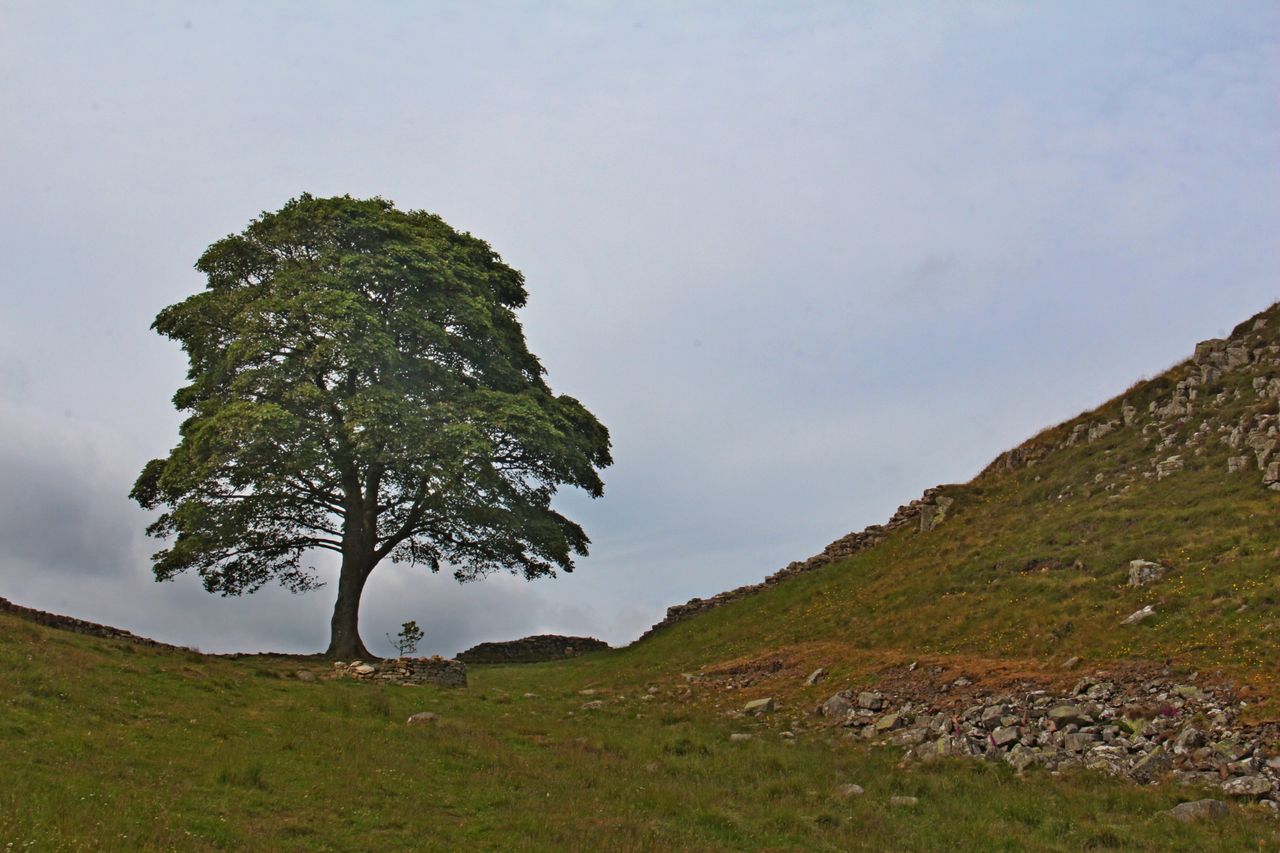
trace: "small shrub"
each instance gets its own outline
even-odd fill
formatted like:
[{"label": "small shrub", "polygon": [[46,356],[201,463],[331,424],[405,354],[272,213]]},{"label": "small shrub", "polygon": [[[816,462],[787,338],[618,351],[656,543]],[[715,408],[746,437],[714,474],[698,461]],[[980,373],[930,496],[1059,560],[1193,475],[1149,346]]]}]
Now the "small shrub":
[{"label": "small shrub", "polygon": [[398,652],[398,656],[403,657],[413,654],[424,636],[424,632],[419,627],[415,621],[411,620],[402,624],[401,632],[394,638],[387,634],[387,639]]}]

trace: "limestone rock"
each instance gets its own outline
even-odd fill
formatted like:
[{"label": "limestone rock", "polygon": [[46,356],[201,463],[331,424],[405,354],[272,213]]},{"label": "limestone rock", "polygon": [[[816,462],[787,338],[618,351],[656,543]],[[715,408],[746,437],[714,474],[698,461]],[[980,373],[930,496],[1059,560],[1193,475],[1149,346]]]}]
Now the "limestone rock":
[{"label": "limestone rock", "polygon": [[1129,587],[1138,587],[1158,581],[1163,578],[1168,569],[1165,565],[1141,559],[1130,561],[1129,568]]},{"label": "limestone rock", "polygon": [[1093,720],[1085,707],[1076,704],[1066,703],[1051,707],[1046,716],[1059,728],[1069,724],[1084,725],[1092,724]]},{"label": "limestone rock", "polygon": [[317,679],[316,675],[312,672],[308,670],[298,670],[295,674],[296,679],[305,682],[315,682]]},{"label": "limestone rock", "polygon": [[1097,736],[1093,733],[1081,732],[1067,734],[1063,736],[1063,746],[1066,751],[1073,753],[1080,753],[1088,751],[1097,740]]},{"label": "limestone rock", "polygon": [[805,686],[814,686],[826,677],[825,669],[820,667],[812,672],[805,680]]},{"label": "limestone rock", "polygon": [[862,786],[852,783],[847,783],[836,789],[836,796],[841,799],[849,799],[855,797],[862,796],[865,792]]},{"label": "limestone rock", "polygon": [[868,710],[875,711],[880,711],[883,707],[883,701],[881,696],[876,692],[865,691],[858,694],[857,701],[858,707]]},{"label": "limestone rock", "polygon": [[770,697],[748,701],[744,707],[744,712],[750,715],[758,715],[772,712],[776,706],[773,699]]},{"label": "limestone rock", "polygon": [[1158,747],[1136,763],[1130,772],[1131,778],[1141,783],[1149,783],[1155,781],[1162,775],[1172,769],[1172,756],[1162,747]]},{"label": "limestone rock", "polygon": [[1124,619],[1121,624],[1126,625],[1137,624],[1155,615],[1156,611],[1153,605],[1148,605],[1133,613]]},{"label": "limestone rock", "polygon": [[874,727],[877,732],[888,732],[899,728],[902,724],[902,716],[896,713],[891,713],[883,716],[876,721]]},{"label": "limestone rock", "polygon": [[1184,462],[1180,455],[1174,455],[1158,463],[1156,469],[1157,479],[1162,479],[1183,470]]},{"label": "limestone rock", "polygon": [[1204,799],[1200,800],[1181,803],[1165,813],[1181,822],[1193,822],[1203,820],[1214,820],[1224,818],[1229,814],[1229,809],[1226,803],[1215,799]]},{"label": "limestone rock", "polygon": [[429,725],[438,722],[438,717],[435,713],[427,711],[422,711],[414,714],[407,719],[407,724],[411,726]]},{"label": "limestone rock", "polygon": [[992,745],[998,748],[1005,747],[1018,741],[1020,737],[1020,733],[1018,728],[1014,726],[1001,726],[993,730],[990,736],[990,740]]},{"label": "limestone rock", "polygon": [[739,733],[735,732],[730,734],[729,738],[730,742],[740,743],[748,741],[752,739],[752,735],[749,733]]},{"label": "limestone rock", "polygon": [[833,695],[820,706],[820,711],[823,716],[837,718],[845,718],[854,707],[851,691],[840,691]]},{"label": "limestone rock", "polygon": [[1271,792],[1274,788],[1274,784],[1262,775],[1251,775],[1238,778],[1230,779],[1222,784],[1222,790],[1229,795],[1241,798],[1258,798]]}]

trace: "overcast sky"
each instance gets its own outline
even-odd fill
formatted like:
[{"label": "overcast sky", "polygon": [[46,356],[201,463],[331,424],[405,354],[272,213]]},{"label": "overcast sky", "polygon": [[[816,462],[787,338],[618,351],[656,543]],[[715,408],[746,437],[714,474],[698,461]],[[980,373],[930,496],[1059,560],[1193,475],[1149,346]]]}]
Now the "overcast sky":
[{"label": "overcast sky", "polygon": [[186,370],[180,348],[148,330],[156,311],[204,287],[192,264],[206,246],[300,193],[380,195],[483,237],[528,280],[525,332],[556,390],[577,396],[612,429],[615,459],[601,501],[566,494],[560,504],[585,525],[595,544],[573,574],[531,583],[500,575],[468,586],[412,567],[379,567],[365,593],[362,633],[376,651],[406,618],[426,628],[424,651],[451,654],[476,642],[550,631],[629,642],[674,603],[752,581],[888,514],[931,484],[968,480],[999,452],[1161,370],[1280,297],[1280,7],[1271,2],[849,3],[127,3],[0,2],[0,596],[207,650],[318,650],[326,644],[334,585],[297,597],[273,588],[243,599],[208,596],[192,577],[157,585],[150,576],[144,514],[125,497],[142,465],[174,444],[180,417],[169,403]]}]

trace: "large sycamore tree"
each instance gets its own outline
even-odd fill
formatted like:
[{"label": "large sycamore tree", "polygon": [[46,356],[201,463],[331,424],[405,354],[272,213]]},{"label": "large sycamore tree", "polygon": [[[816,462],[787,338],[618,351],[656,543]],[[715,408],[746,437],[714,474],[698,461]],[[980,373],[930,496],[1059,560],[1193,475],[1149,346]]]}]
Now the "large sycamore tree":
[{"label": "large sycamore tree", "polygon": [[552,508],[552,498],[562,484],[601,496],[600,469],[611,463],[608,431],[579,401],[549,389],[540,362],[528,349],[515,311],[527,301],[522,274],[504,264],[488,244],[423,211],[400,211],[384,199],[320,198],[303,195],[207,248],[195,267],[207,276],[206,289],[160,312],[152,328],[181,344],[189,359],[188,383],[173,398],[177,408],[187,413],[176,448],[145,466],[130,495],[145,508],[162,510],[147,533],[171,541],[152,558],[158,581],[194,568],[208,591],[231,595],[255,591],[272,580],[298,592],[319,586],[317,572],[303,562],[319,550],[341,555],[328,654],[343,658],[371,657],[359,635],[360,596],[372,571],[386,559],[448,569],[462,582],[502,568],[531,579],[573,569],[573,555],[586,555],[589,541],[581,527]]}]

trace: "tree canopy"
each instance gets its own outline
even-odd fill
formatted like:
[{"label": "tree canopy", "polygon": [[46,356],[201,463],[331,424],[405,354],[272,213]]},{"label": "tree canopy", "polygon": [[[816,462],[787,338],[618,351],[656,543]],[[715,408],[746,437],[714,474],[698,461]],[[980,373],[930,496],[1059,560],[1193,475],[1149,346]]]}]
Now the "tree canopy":
[{"label": "tree canopy", "polygon": [[319,578],[303,557],[318,548],[342,555],[329,653],[339,656],[368,656],[357,629],[359,597],[370,572],[385,558],[451,570],[460,582],[503,568],[531,578],[572,570],[574,555],[586,555],[589,541],[581,527],[552,508],[552,497],[563,484],[601,496],[600,469],[611,463],[608,431],[580,402],[548,388],[541,363],[528,349],[515,311],[527,302],[522,274],[503,263],[488,244],[423,211],[400,211],[385,199],[316,198],[305,194],[209,246],[195,266],[207,277],[206,289],[160,312],[152,328],[181,344],[189,359],[188,382],[174,396],[175,407],[189,414],[169,455],[147,463],[130,494],[145,508],[163,508],[147,533],[173,541],[154,555],[154,573],[160,581],[194,568],[209,591],[229,595],[251,592],[274,580],[297,592],[317,586]]}]

